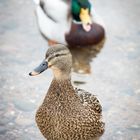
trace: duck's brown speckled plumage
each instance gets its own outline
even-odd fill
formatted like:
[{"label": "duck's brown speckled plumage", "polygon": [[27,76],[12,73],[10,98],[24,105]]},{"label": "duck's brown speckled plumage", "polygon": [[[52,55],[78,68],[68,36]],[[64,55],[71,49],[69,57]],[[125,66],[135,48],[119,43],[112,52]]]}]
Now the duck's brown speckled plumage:
[{"label": "duck's brown speckled plumage", "polygon": [[94,111],[99,114],[103,113],[102,112],[102,107],[99,101],[96,97],[97,96],[93,95],[90,93],[82,89],[77,89],[76,87],[75,91],[80,97],[81,103],[86,106],[88,106]]},{"label": "duck's brown speckled plumage", "polygon": [[[104,123],[100,121],[101,115],[101,106],[97,98],[88,93],[88,94],[82,90],[80,90],[76,89],[76,92],[75,91],[72,86],[70,80],[58,81],[54,79],[51,84],[51,85],[42,105],[41,105],[36,114],[36,121],[39,128],[41,132],[47,140],[89,140],[102,135],[104,131]],[[79,95],[75,93],[79,92]]]},{"label": "duck's brown speckled plumage", "polygon": [[[51,84],[47,94],[42,104],[37,111],[36,116],[36,121],[39,128],[41,132],[47,140],[97,140],[103,134],[104,130],[104,124],[101,120],[102,107],[101,106],[97,98],[93,95],[83,90],[79,89],[74,89],[71,83],[70,76],[63,78],[63,75],[61,79],[60,76],[58,80],[55,76]],[[68,62],[67,61],[71,59],[70,58],[66,59],[62,61]],[[55,51],[55,48],[52,48],[50,52]],[[59,48],[62,53],[62,48],[63,47]],[[57,48],[56,50],[60,53]],[[54,61],[56,62],[58,58]],[[68,66],[66,65],[65,65],[66,68]],[[65,66],[60,67],[62,68]]]}]

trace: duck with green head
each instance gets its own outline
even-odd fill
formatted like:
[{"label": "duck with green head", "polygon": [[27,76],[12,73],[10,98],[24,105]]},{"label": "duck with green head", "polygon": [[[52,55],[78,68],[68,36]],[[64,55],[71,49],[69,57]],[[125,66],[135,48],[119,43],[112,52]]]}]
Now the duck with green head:
[{"label": "duck with green head", "polygon": [[71,11],[73,19],[74,20],[78,22],[81,22],[83,26],[83,29],[88,32],[89,30],[90,32],[92,22],[90,14],[91,9],[91,5],[88,0],[72,0],[71,9]]},{"label": "duck with green head", "polygon": [[49,45],[51,45],[56,43],[60,43],[72,46],[84,46],[93,45],[99,43],[104,37],[104,29],[101,25],[94,23],[97,22],[93,19],[99,19],[94,17],[96,16],[94,15],[92,3],[88,0],[40,0],[37,4],[36,11],[37,19],[39,28],[42,34],[48,39]]}]

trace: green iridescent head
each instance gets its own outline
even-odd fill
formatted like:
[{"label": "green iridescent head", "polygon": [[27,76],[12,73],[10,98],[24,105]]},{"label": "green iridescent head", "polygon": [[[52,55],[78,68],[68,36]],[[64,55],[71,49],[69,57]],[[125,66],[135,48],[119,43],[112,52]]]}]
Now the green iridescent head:
[{"label": "green iridescent head", "polygon": [[87,0],[72,0],[71,3],[71,10],[72,16],[75,21],[82,22],[85,26],[86,24],[90,25],[92,21],[91,22],[91,17],[90,13],[91,9],[91,5],[89,1]]}]

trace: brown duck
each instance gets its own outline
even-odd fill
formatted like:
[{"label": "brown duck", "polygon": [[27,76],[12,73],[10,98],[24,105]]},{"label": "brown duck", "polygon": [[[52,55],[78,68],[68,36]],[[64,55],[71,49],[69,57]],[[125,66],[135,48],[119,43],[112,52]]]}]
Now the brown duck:
[{"label": "brown duck", "polygon": [[93,95],[81,89],[74,89],[71,83],[71,77],[72,57],[70,52],[66,46],[59,44],[49,48],[46,54],[45,59],[36,69],[28,75],[34,76],[39,74],[48,68],[53,69],[54,77],[48,91],[42,104],[37,111],[36,116],[36,121],[39,128],[44,137],[48,140],[98,140],[104,131],[104,124],[101,119],[102,108],[100,104],[98,99]]}]

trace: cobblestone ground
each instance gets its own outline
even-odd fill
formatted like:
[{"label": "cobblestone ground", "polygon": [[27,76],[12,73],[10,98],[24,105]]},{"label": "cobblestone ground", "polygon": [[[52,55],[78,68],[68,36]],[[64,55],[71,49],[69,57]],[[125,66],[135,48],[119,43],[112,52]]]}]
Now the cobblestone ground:
[{"label": "cobblestone ground", "polygon": [[[106,125],[106,131],[101,140],[140,140],[140,63],[140,22],[139,18],[140,12],[140,0],[131,1],[133,0],[96,0],[93,7],[97,8],[97,12],[102,18],[105,24],[107,36],[104,47],[98,46],[90,50],[78,50],[78,55],[76,50],[71,50],[74,57],[74,64],[72,81],[74,85],[92,92],[97,95],[101,102],[103,107],[103,115]],[[46,40],[41,35],[37,27],[34,11],[35,5],[31,0],[1,0],[0,3],[0,88],[1,86],[0,95],[0,140],[44,140],[38,129],[34,120],[35,112],[37,108],[42,101],[48,88],[52,78],[52,73],[48,70],[41,75],[36,77],[29,77],[28,74],[44,57],[45,52],[48,48]],[[83,72],[87,74],[79,74],[75,72]]]}]

